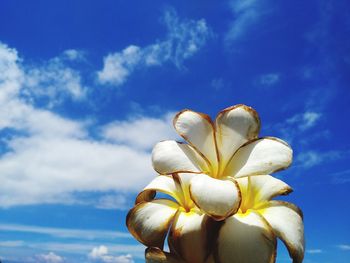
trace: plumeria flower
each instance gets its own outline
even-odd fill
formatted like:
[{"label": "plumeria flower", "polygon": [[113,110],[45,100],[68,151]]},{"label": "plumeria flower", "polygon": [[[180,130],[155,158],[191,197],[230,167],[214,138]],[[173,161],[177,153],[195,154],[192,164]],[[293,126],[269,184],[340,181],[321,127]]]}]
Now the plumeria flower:
[{"label": "plumeria flower", "polygon": [[[299,208],[288,202],[271,200],[276,196],[289,194],[292,190],[285,182],[268,175],[261,175],[239,178],[237,180],[242,196],[242,201],[236,214],[219,222],[212,220],[201,212],[192,201],[189,195],[189,183],[195,174],[174,174],[173,176],[159,175],[137,196],[135,208],[131,209],[127,217],[127,225],[130,231],[137,240],[149,247],[146,251],[146,263],[153,263],[271,263],[276,261],[276,237],[280,238],[286,245],[294,263],[302,263],[304,252],[304,234],[302,218],[302,213]],[[175,201],[164,199],[154,199],[157,191],[172,197]],[[162,251],[165,239],[169,231],[168,242],[170,249],[170,253]]]},{"label": "plumeria flower", "polygon": [[237,182],[238,178],[254,175],[267,175],[286,168],[292,163],[292,151],[287,143],[279,139],[270,137],[258,138],[260,127],[260,121],[256,111],[246,105],[236,105],[223,110],[218,115],[214,124],[208,115],[188,110],[181,111],[174,117],[174,126],[179,135],[185,139],[189,144],[173,141],[162,141],[153,148],[152,159],[154,169],[160,174],[166,175],[183,172],[196,174],[189,183],[189,190],[191,198],[199,209],[216,220],[222,220],[236,213],[240,206],[242,193]]},{"label": "plumeria flower", "polygon": [[[285,182],[268,175],[261,175],[239,178],[237,180],[242,196],[242,201],[236,214],[218,223],[201,212],[192,201],[189,195],[189,183],[195,174],[174,174],[173,176],[161,175],[155,178],[137,197],[135,206],[127,215],[127,225],[129,230],[137,240],[149,247],[146,251],[146,263],[153,263],[271,263],[276,261],[276,251],[277,237],[281,239],[286,245],[294,263],[302,263],[304,252],[304,234],[302,218],[302,213],[299,208],[288,202],[271,200],[276,196],[289,194],[292,190]],[[162,198],[155,199],[156,191],[171,196],[174,201]],[[162,251],[165,239],[169,231],[168,242],[171,253]]]},{"label": "plumeria flower", "polygon": [[217,236],[214,255],[215,262],[226,263],[268,263],[275,262],[276,258],[276,251],[277,237],[281,239],[285,244],[294,263],[301,263],[304,256],[304,233],[301,210],[289,202],[270,200],[279,195],[285,195],[293,191],[289,186],[280,180],[268,175],[257,175],[237,179],[242,195],[242,201],[238,212],[234,215],[224,220]]},{"label": "plumeria flower", "polygon": [[[216,240],[213,235],[217,232],[218,223],[210,217],[202,213],[190,198],[189,187],[189,183],[195,174],[183,173],[182,174],[164,175],[159,175],[149,184],[144,189],[137,197],[135,206],[129,212],[127,216],[127,226],[131,234],[140,242],[150,248],[146,252],[146,262],[189,263],[213,263],[212,258],[210,254],[214,247],[213,242]],[[167,233],[168,235],[168,243],[171,253],[167,253],[162,251]],[[157,192],[172,197],[168,199],[164,198],[154,198]]]},{"label": "plumeria flower", "polygon": [[[288,144],[279,139],[270,137],[258,138],[260,123],[257,113],[252,109],[244,105],[236,105],[220,112],[214,124],[207,115],[187,110],[180,112],[174,119],[175,128],[188,144],[171,141],[164,141],[157,144],[153,150],[152,159],[155,170],[160,174],[137,197],[135,206],[127,215],[127,226],[135,238],[150,248],[146,249],[146,263],[270,263],[276,260],[276,239],[279,238],[285,243],[294,263],[302,262],[304,251],[304,235],[301,211],[294,204],[272,200],[275,196],[288,194],[292,191],[290,187],[280,180],[268,175],[289,166],[292,160],[292,151]],[[162,251],[167,233],[170,252]],[[157,192],[168,195],[171,199],[155,198]]]}]

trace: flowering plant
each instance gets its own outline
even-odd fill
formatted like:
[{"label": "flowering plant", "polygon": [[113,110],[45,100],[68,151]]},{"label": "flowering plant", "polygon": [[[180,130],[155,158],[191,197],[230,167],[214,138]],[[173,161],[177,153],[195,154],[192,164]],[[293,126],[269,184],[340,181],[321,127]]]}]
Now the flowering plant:
[{"label": "flowering plant", "polygon": [[[146,262],[227,263],[265,263],[275,262],[277,237],[284,242],[294,263],[302,262],[304,254],[304,234],[301,210],[291,203],[272,200],[275,196],[288,194],[293,190],[286,183],[269,175],[290,166],[292,159],[292,150],[286,142],[273,137],[258,137],[260,126],[260,120],[256,111],[246,105],[236,105],[223,110],[218,115],[214,123],[208,115],[188,110],[181,111],[174,117],[174,127],[187,143],[172,141],[162,141],[155,146],[152,153],[152,161],[154,169],[159,175],[137,196],[135,205],[129,212],[127,218],[128,229],[136,239],[148,247],[146,251]],[[167,233],[170,252],[164,252],[163,247]],[[169,195],[169,199],[155,197],[157,192]]]}]

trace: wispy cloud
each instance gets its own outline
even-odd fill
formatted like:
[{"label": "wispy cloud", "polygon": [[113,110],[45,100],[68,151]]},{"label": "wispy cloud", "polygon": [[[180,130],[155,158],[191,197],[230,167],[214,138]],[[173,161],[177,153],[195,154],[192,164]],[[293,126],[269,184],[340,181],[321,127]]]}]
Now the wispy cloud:
[{"label": "wispy cloud", "polygon": [[323,250],[321,249],[310,249],[306,250],[306,253],[311,254],[319,254],[323,253]]},{"label": "wispy cloud", "polygon": [[298,129],[303,130],[305,130],[313,127],[321,117],[322,116],[321,113],[317,112],[310,111],[306,111],[306,112],[297,114],[291,117],[286,120],[287,123],[298,127]]},{"label": "wispy cloud", "polygon": [[340,151],[328,151],[324,152],[318,151],[310,150],[308,151],[302,152],[296,156],[295,166],[297,166],[305,168],[310,168],[314,166],[318,165],[327,161],[327,162],[337,160],[341,158],[344,158],[344,153]]},{"label": "wispy cloud", "polygon": [[130,45],[121,51],[109,54],[104,59],[104,66],[97,74],[98,83],[118,86],[123,84],[136,68],[141,67],[159,66],[166,62],[171,62],[180,68],[185,60],[191,57],[202,48],[211,34],[211,32],[204,19],[196,20],[181,20],[173,9],[171,9],[165,12],[164,18],[164,22],[168,30],[167,36],[164,40],[142,47],[135,45]]},{"label": "wispy cloud", "polygon": [[260,21],[263,16],[267,15],[270,11],[265,5],[267,1],[247,0],[232,0],[230,3],[231,8],[234,18],[231,23],[230,28],[226,36],[226,42],[230,44],[234,43],[243,39],[250,30]]},{"label": "wispy cloud", "polygon": [[270,87],[276,84],[280,81],[280,74],[278,73],[269,73],[258,76],[257,84],[262,85],[260,86]]},{"label": "wispy cloud", "polygon": [[64,258],[52,252],[50,252],[46,254],[40,254],[35,256],[35,261],[39,263],[61,263],[65,262]]},{"label": "wispy cloud", "polygon": [[[9,262],[22,262],[29,263],[40,262],[39,259],[51,258],[52,259],[60,257],[65,262],[69,260],[62,257],[68,255],[71,257],[72,255],[77,256],[85,262],[96,262],[127,263],[134,262],[133,258],[144,258],[144,253],[145,247],[142,245],[116,244],[115,242],[111,243],[103,243],[104,245],[94,242],[46,242],[48,241],[42,242],[15,240],[17,241],[0,241],[0,248],[2,255],[2,259],[9,259]],[[43,251],[40,253],[33,251]]]},{"label": "wispy cloud", "polygon": [[332,182],[336,184],[345,183],[349,183],[350,181],[350,169],[346,169],[346,170],[341,171],[330,174],[330,175],[332,178]]},{"label": "wispy cloud", "polygon": [[103,245],[100,246],[96,247],[95,246],[92,250],[88,255],[88,258],[93,261],[95,262],[99,262],[104,263],[102,262],[109,263],[134,263],[134,261],[131,254],[122,255],[118,256],[114,256],[109,254],[109,251],[107,247]]},{"label": "wispy cloud", "polygon": [[[44,227],[38,226],[22,225],[4,224],[0,224],[0,230],[3,231],[19,232],[26,233],[41,234],[59,238],[74,238],[90,240],[99,239],[108,239],[127,238],[131,238],[129,233],[114,231],[92,230],[73,229],[59,228]],[[2,243],[2,246],[9,246],[22,245],[24,244],[16,241],[15,243],[7,242],[9,243]]]},{"label": "wispy cloud", "polygon": [[70,61],[78,61],[82,55],[76,50],[67,50],[61,55],[51,59],[48,61],[33,65],[22,65],[24,74],[23,85],[21,92],[27,99],[35,100],[38,99],[47,99],[47,103],[49,107],[55,106],[55,104],[61,103],[64,99],[69,98],[76,100],[80,100],[85,98],[88,88],[82,83],[82,79],[80,71],[70,66]]},{"label": "wispy cloud", "polygon": [[341,250],[346,251],[350,251],[350,245],[345,244],[341,244],[336,246]]},{"label": "wispy cloud", "polygon": [[25,245],[25,242],[21,240],[12,240],[10,241],[0,241],[0,247],[20,247]]},{"label": "wispy cloud", "polygon": [[234,41],[241,37],[245,33],[247,29],[257,21],[259,17],[258,1],[254,0],[245,1],[243,0],[231,1],[231,7],[235,18],[227,35],[227,40]]},{"label": "wispy cloud", "polygon": [[[296,113],[283,121],[272,126],[271,129],[278,132],[281,136],[283,138],[289,142],[289,144],[293,142],[295,138],[300,138],[300,141],[305,142],[304,134],[316,126],[322,118],[322,113],[320,112],[314,111],[310,109],[306,109],[305,111]],[[310,139],[317,139],[321,138],[328,136],[327,130],[319,132]]]}]

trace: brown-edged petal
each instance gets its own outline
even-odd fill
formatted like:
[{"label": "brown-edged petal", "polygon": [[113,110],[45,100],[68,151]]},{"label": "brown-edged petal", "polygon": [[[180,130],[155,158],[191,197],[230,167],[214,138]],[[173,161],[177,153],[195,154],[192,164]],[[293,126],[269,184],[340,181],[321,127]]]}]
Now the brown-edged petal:
[{"label": "brown-edged petal", "polygon": [[214,126],[209,116],[205,114],[196,112],[189,110],[183,110],[176,115],[174,119],[174,126],[179,135],[181,136],[199,152],[210,162],[212,169],[217,168],[217,162],[218,164],[216,145],[214,131]]},{"label": "brown-edged petal", "polygon": [[221,220],[235,213],[239,208],[241,200],[241,194],[238,185],[234,179],[221,180],[213,178],[205,174],[199,174],[192,178],[190,185],[190,194],[192,199],[199,208],[205,213],[211,216],[217,220]]},{"label": "brown-edged petal", "polygon": [[183,204],[185,202],[182,189],[179,181],[178,180],[174,180],[173,176],[169,175],[159,175],[154,178],[138,195],[136,199],[136,204],[140,202],[146,201],[150,201],[154,199],[156,192],[160,192],[168,195],[174,198],[179,204]]},{"label": "brown-edged petal", "polygon": [[146,249],[145,254],[146,263],[185,263],[185,261],[184,261],[178,257],[170,253],[162,251],[162,250],[156,247],[150,247]]},{"label": "brown-edged petal", "polygon": [[271,201],[266,204],[266,206],[257,211],[268,221],[271,226],[275,234],[284,242],[288,249],[290,255],[293,259],[293,263],[300,263],[303,261],[304,253],[304,229],[303,222],[302,213],[300,209],[294,205],[290,203],[281,201]]},{"label": "brown-edged petal", "polygon": [[248,141],[253,139],[257,137],[259,132],[260,126],[260,121],[257,112],[253,109],[245,105],[236,105],[223,110],[219,113],[216,119],[216,136],[217,144],[220,156],[220,160],[222,168],[223,169],[231,158],[238,148]]},{"label": "brown-edged petal", "polygon": [[192,211],[190,212],[178,212],[175,218],[169,234],[169,238],[168,239],[170,250],[177,254],[182,256],[186,262],[197,263],[204,263],[209,256],[213,247],[212,245],[214,239],[212,238],[217,228],[215,228],[215,223],[212,219],[198,211]]},{"label": "brown-edged petal", "polygon": [[268,224],[261,216],[254,212],[250,212],[245,214],[237,214],[226,219],[220,230],[217,242],[217,246],[215,254],[216,262],[223,263],[270,263],[275,261],[276,249],[276,238],[272,231],[271,227]]},{"label": "brown-edged petal", "polygon": [[126,224],[129,230],[132,235],[139,241],[145,245],[148,246],[163,248],[164,240],[165,238],[171,223],[172,223],[174,216],[177,211],[179,206],[174,202],[169,200],[163,199],[157,199],[150,202],[142,202],[138,204],[128,212]]},{"label": "brown-edged petal", "polygon": [[253,175],[269,174],[286,168],[292,163],[292,150],[287,143],[279,139],[271,137],[267,137],[254,140],[247,143],[237,150],[233,157],[227,166],[224,173],[226,176],[241,177]]},{"label": "brown-edged petal", "polygon": [[170,141],[164,141],[157,143],[152,152],[152,160],[153,166],[156,171],[161,174],[169,174],[181,172],[189,172],[193,173],[208,172],[210,169],[207,163],[190,145],[184,144],[174,141],[168,140]]}]

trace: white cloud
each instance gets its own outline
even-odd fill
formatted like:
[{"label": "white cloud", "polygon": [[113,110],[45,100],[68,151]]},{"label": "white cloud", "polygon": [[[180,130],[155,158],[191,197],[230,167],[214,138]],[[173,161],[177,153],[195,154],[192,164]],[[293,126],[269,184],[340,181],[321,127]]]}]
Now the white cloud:
[{"label": "white cloud", "polygon": [[24,245],[25,243],[24,241],[20,240],[12,240],[10,241],[1,241],[0,243],[0,247],[20,247]]},{"label": "white cloud", "polygon": [[322,152],[310,150],[308,151],[302,152],[297,155],[296,160],[296,166],[301,166],[305,168],[310,168],[314,166],[318,165],[326,161],[330,161],[340,159],[344,154],[338,151],[332,151]]},{"label": "white cloud", "polygon": [[267,73],[269,74],[264,74],[259,77],[259,84],[264,86],[268,86],[269,87],[274,85],[278,83],[280,79],[280,74],[276,73]]},{"label": "white cloud", "polygon": [[[127,238],[131,238],[130,234],[125,232],[112,231],[94,230],[93,229],[87,230],[79,229],[57,228],[46,227],[26,225],[4,224],[0,224],[0,231],[7,231],[23,233],[29,233],[36,234],[47,235],[58,238],[74,238],[90,240],[101,239],[106,239]],[[11,246],[15,244],[19,245],[23,244],[16,241],[18,243],[0,243],[4,246]]]},{"label": "white cloud", "polygon": [[104,58],[104,64],[103,69],[96,73],[99,83],[103,84],[120,85],[124,83],[129,76],[138,67],[142,67],[159,66],[166,62],[172,62],[178,67],[182,67],[183,62],[199,51],[203,46],[211,34],[211,33],[204,19],[196,20],[180,20],[174,10],[170,10],[165,13],[164,20],[166,27],[167,25],[168,32],[165,39],[144,47],[140,47],[132,44],[121,51],[109,54]]},{"label": "white cloud", "polygon": [[104,66],[102,70],[98,72],[98,79],[101,84],[109,84],[120,85],[124,83],[129,75],[134,69],[134,68],[140,61],[142,55],[139,46],[131,45],[126,48],[122,51],[107,55],[104,59]]},{"label": "white cloud", "polygon": [[219,91],[226,87],[227,85],[228,87],[228,83],[225,82],[224,79],[220,78],[214,78],[216,79],[212,79],[211,84],[211,86],[215,89],[213,90]]},{"label": "white cloud", "polygon": [[[40,255],[49,255],[50,250],[63,255],[73,255],[78,256],[81,258],[86,258],[85,262],[91,262],[129,263],[134,262],[132,258],[144,259],[144,252],[145,248],[142,244],[134,245],[117,244],[116,241],[103,245],[108,248],[107,250],[107,254],[96,253],[94,259],[89,256],[93,251],[101,247],[100,243],[86,241],[79,243],[65,240],[61,242],[49,242],[45,241],[41,242],[17,240],[13,241],[0,241],[2,259],[10,259],[15,261],[13,262],[26,262],[45,263],[38,260],[38,255],[33,257],[33,251],[46,251]],[[66,262],[70,262],[69,258],[61,258]],[[105,261],[101,260],[105,259]]]},{"label": "white cloud", "polygon": [[346,251],[350,251],[350,245],[342,244],[341,244],[337,246],[340,250]]},{"label": "white cloud", "polygon": [[59,138],[34,136],[27,138],[13,138],[9,143],[11,150],[0,158],[0,172],[2,177],[1,192],[1,205],[8,206],[19,204],[54,203],[68,203],[72,202],[70,194],[75,191],[85,191],[140,190],[154,175],[151,166],[149,153],[138,151],[126,146],[111,145],[93,141],[70,138]]},{"label": "white cloud", "polygon": [[[30,102],[35,101],[38,99],[47,100],[47,106],[50,107],[62,102],[64,98],[71,98],[75,100],[79,100],[85,98],[87,89],[82,83],[80,72],[70,67],[65,63],[69,55],[72,60],[73,50],[69,50],[65,53],[46,62],[42,62],[35,65],[24,64],[22,59],[18,55],[17,51],[0,42],[0,103],[8,101],[15,98],[24,98]],[[75,51],[77,57],[80,51]],[[13,106],[18,107],[18,105]]]},{"label": "white cloud", "polygon": [[82,83],[82,79],[79,71],[74,69],[67,64],[67,62],[80,60],[82,55],[78,50],[67,50],[60,56],[56,57],[38,65],[24,65],[25,79],[23,83],[22,94],[30,99],[44,98],[48,98],[48,106],[51,107],[62,102],[64,98],[71,98],[75,100],[80,100],[86,97],[87,89]]},{"label": "white cloud", "polygon": [[[93,250],[95,248],[97,248],[101,245],[95,242],[74,243],[65,241],[63,242],[40,242],[26,241],[22,241],[23,247],[22,245],[22,249],[29,248],[33,251],[33,249],[38,249],[48,251],[55,251],[59,252],[63,254],[67,253],[85,256],[89,255]],[[113,254],[118,255],[122,254],[127,255],[129,254],[136,258],[144,258],[144,254],[145,246],[140,244],[136,245],[115,244],[117,243],[113,242],[115,243],[108,243],[108,248],[109,254]],[[20,245],[18,245],[16,250],[20,252]]]},{"label": "white cloud", "polygon": [[311,254],[319,254],[323,253],[323,250],[319,249],[310,249],[306,250],[306,253]]},{"label": "white cloud", "polygon": [[98,247],[94,247],[90,253],[88,255],[89,258],[93,261],[109,263],[132,263],[135,261],[131,258],[133,257],[129,254],[117,256],[113,256],[109,254],[108,248],[105,246],[102,245]]},{"label": "white cloud", "polygon": [[254,26],[258,25],[261,18],[270,12],[265,5],[266,1],[250,0],[231,0],[230,4],[231,8],[234,18],[231,23],[230,28],[226,36],[226,42],[231,44],[238,41],[242,40],[246,35]]},{"label": "white cloud", "polygon": [[164,116],[160,118],[139,117],[124,121],[119,121],[113,122],[103,127],[102,133],[104,138],[115,143],[124,144],[132,146],[136,148],[148,150],[152,148],[154,144],[162,140],[167,139],[173,139],[177,137],[172,126],[172,120],[175,114],[173,113],[169,113]]},{"label": "white cloud", "polygon": [[119,194],[112,194],[108,195],[105,195],[99,198],[96,203],[93,203],[96,208],[103,209],[130,209],[130,200],[126,199],[128,198],[123,195]]},{"label": "white cloud", "polygon": [[321,113],[311,111],[307,111],[301,114],[297,114],[288,119],[287,118],[287,123],[291,124],[295,124],[301,130],[305,130],[313,127],[321,117],[322,116]]},{"label": "white cloud", "polygon": [[[118,124],[130,129],[130,133],[134,132],[138,137],[134,139],[111,132],[120,130],[116,121],[104,127],[97,127],[90,120],[74,120],[63,117],[47,109],[40,109],[31,102],[22,98],[23,83],[25,79],[26,73],[22,66],[24,64],[17,55],[17,51],[0,44],[0,130],[6,129],[11,132],[5,137],[1,138],[0,143],[5,151],[0,154],[0,206],[5,207],[17,205],[22,205],[46,203],[59,203],[64,204],[85,203],[74,194],[92,191],[100,193],[108,193],[105,198],[101,197],[99,201],[92,204],[101,207],[112,207],[111,193],[140,190],[155,174],[151,166],[148,140],[167,139],[168,131],[165,125],[167,113],[158,119],[145,117],[131,120],[129,125],[123,121]],[[105,133],[109,140],[102,141],[89,137],[89,129],[108,131],[104,128],[109,127],[113,130]],[[140,123],[152,123],[153,127],[148,129],[146,133],[135,133],[140,127]],[[113,203],[115,208],[118,204],[125,207],[121,197]]]},{"label": "white cloud", "polygon": [[93,248],[91,252],[89,253],[89,257],[94,259],[96,258],[100,258],[102,256],[107,254],[108,252],[108,248],[104,246],[101,246]]},{"label": "white cloud", "polygon": [[62,57],[72,61],[80,61],[85,59],[85,53],[83,51],[72,49],[67,49],[69,50],[65,50],[62,55],[64,56]]},{"label": "white cloud", "polygon": [[49,254],[41,254],[36,256],[37,263],[38,262],[47,263],[60,263],[64,262],[64,258],[52,252],[47,253]]},{"label": "white cloud", "polygon": [[298,143],[301,144],[306,145],[313,141],[329,137],[330,133],[328,130],[324,129],[320,130],[316,133],[311,136],[307,134],[309,130],[317,126],[317,125],[322,118],[323,114],[310,109],[308,109],[303,112],[297,113],[279,123],[274,125],[269,129],[272,129],[274,133],[280,134],[280,137],[292,144],[295,139],[298,139]]},{"label": "white cloud", "polygon": [[235,16],[235,19],[231,26],[230,30],[227,36],[227,40],[233,41],[239,38],[244,34],[248,27],[252,25],[258,18],[259,14],[256,6],[257,2],[256,0],[249,0],[247,1],[243,0],[239,0],[237,1],[232,1],[231,6],[233,12]]},{"label": "white cloud", "polygon": [[339,171],[331,174],[329,175],[333,177],[332,179],[332,182],[336,184],[346,183],[350,182],[350,169],[345,169],[347,170]]}]

